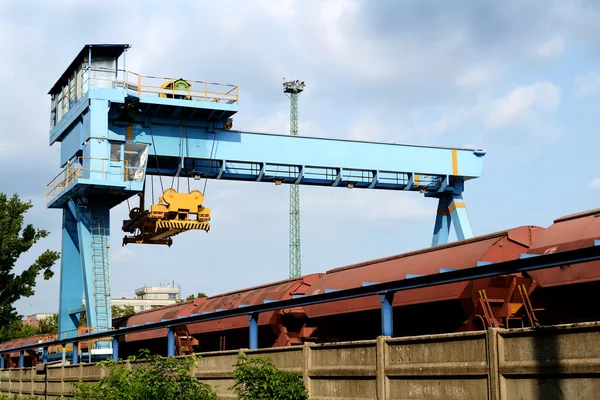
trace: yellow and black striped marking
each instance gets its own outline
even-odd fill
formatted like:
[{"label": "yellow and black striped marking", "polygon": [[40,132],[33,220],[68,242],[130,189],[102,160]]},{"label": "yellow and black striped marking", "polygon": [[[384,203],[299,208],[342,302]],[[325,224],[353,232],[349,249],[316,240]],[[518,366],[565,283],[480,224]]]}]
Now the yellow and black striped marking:
[{"label": "yellow and black striped marking", "polygon": [[210,224],[208,222],[190,221],[168,220],[158,220],[157,223],[157,229],[178,229],[183,231],[186,230],[203,230],[208,232],[210,228]]}]

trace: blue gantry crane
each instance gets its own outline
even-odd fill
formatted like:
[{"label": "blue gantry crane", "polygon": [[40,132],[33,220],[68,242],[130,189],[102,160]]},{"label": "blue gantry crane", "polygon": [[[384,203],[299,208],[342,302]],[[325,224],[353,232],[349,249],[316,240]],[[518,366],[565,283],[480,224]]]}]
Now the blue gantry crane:
[{"label": "blue gantry crane", "polygon": [[132,209],[122,228],[127,233],[122,244],[147,243],[171,245],[173,236],[187,230],[209,230],[210,210],[205,206],[202,192],[179,193],[175,188],[161,188],[162,194],[158,202],[145,210],[144,193],[148,175],[322,186],[419,192],[439,200],[432,245],[447,243],[451,222],[455,228],[458,239],[470,238],[472,234],[462,195],[466,181],[480,176],[485,153],[481,150],[432,147],[246,132],[233,129],[232,117],[238,110],[238,86],[141,75],[127,69],[126,54],[130,46],[123,44],[86,44],[50,90],[51,106],[50,145],[60,142],[60,164],[62,171],[47,185],[47,206],[63,210],[59,326],[60,338],[76,337],[79,314],[86,310],[89,331],[109,330],[111,324],[109,263],[110,209],[133,196],[140,197],[140,206]]}]

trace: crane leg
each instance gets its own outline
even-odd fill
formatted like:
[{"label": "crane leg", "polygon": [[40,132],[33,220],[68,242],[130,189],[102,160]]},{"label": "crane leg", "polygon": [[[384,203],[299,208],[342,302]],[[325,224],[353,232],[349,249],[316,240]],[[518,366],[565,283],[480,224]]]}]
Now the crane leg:
[{"label": "crane leg", "polygon": [[463,194],[452,194],[452,201],[450,204],[449,209],[451,217],[458,240],[462,240],[472,238],[473,235],[462,195]]},{"label": "crane leg", "polygon": [[110,207],[102,203],[87,203],[81,202],[78,211],[78,230],[86,307],[88,327],[91,331],[106,330],[111,327],[110,289],[109,274],[109,254],[108,247],[110,235]]},{"label": "crane leg", "polygon": [[463,240],[473,237],[473,235],[463,199],[462,194],[446,193],[439,197],[439,202],[432,240],[432,246],[446,244],[448,241],[451,221],[453,225],[458,240]]},{"label": "crane leg", "polygon": [[81,308],[81,301],[83,290],[83,284],[77,224],[77,206],[72,199],[63,210],[62,245],[60,285],[61,297],[60,295],[58,329],[61,333],[59,338],[73,337],[77,335],[78,319],[75,313],[71,313],[72,310],[76,310]]},{"label": "crane leg", "polygon": [[432,242],[432,246],[436,246],[444,244],[448,242],[450,227],[451,218],[449,208],[451,197],[445,194],[439,198],[439,202],[437,212],[434,229]]}]

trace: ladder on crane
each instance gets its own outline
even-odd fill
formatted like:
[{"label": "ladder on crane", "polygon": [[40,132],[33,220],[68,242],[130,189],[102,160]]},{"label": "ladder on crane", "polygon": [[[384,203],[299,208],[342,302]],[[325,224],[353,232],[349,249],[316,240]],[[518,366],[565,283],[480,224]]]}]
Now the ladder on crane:
[{"label": "ladder on crane", "polygon": [[97,328],[109,328],[111,324],[109,320],[110,310],[110,304],[109,300],[110,292],[110,285],[108,275],[108,249],[106,237],[106,229],[104,219],[98,215],[96,218],[92,218],[91,230],[92,262],[94,297],[94,303],[96,311],[97,324]]}]

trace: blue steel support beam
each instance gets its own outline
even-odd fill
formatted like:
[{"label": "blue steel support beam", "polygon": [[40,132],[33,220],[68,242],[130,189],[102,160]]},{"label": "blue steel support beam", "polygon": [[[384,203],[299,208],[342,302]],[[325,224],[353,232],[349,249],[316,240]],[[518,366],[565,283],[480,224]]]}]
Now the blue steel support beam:
[{"label": "blue steel support beam", "polygon": [[117,360],[119,359],[119,347],[118,336],[114,336],[112,339],[112,359],[116,361]]},{"label": "blue steel support beam", "polygon": [[175,355],[175,327],[168,326],[170,327],[166,328],[168,329],[167,344],[167,356],[170,357],[174,357]]},{"label": "blue steel support beam", "polygon": [[432,246],[436,246],[447,243],[449,236],[451,220],[451,216],[449,210],[451,200],[450,196],[442,195],[439,200],[435,222],[433,235],[432,242]]},{"label": "blue steel support beam", "polygon": [[442,245],[448,242],[450,228],[450,224],[453,224],[456,234],[458,240],[462,240],[474,237],[473,236],[464,201],[462,195],[462,184],[456,188],[459,193],[445,193],[439,196],[439,200],[432,242],[432,246]]},{"label": "blue steel support beam", "polygon": [[59,338],[68,338],[76,336],[79,323],[78,317],[68,311],[80,308],[83,291],[83,284],[77,227],[77,207],[74,201],[69,201],[68,206],[63,209],[62,244],[60,284],[59,315],[58,326],[59,334]]},{"label": "blue steel support beam", "polygon": [[393,309],[392,305],[394,293],[392,292],[388,292],[379,295],[381,304],[381,314],[382,332],[382,336],[393,337]]},{"label": "blue steel support beam", "polygon": [[43,364],[47,364],[48,360],[48,347],[46,346],[44,346],[42,352],[42,362]]},{"label": "blue steel support beam", "polygon": [[471,228],[462,194],[452,194],[452,201],[449,206],[449,209],[458,240],[462,240],[472,238],[473,234]]},{"label": "blue steel support beam", "polygon": [[78,212],[78,232],[80,255],[83,277],[83,286],[86,302],[85,306],[88,326],[92,331],[104,331],[109,329],[112,323],[109,278],[109,256],[108,247],[110,235],[110,208],[101,202],[84,204],[80,201]]},{"label": "blue steel support beam", "polygon": [[73,342],[72,365],[77,365],[79,362],[79,342]]},{"label": "blue steel support beam", "polygon": [[22,350],[20,351],[19,360],[19,368],[24,368],[24,350]]},{"label": "blue steel support beam", "polygon": [[[262,304],[250,305],[245,307],[228,309],[224,311],[197,315],[174,320],[166,320],[149,325],[136,326],[123,328],[116,331],[87,334],[77,337],[80,341],[104,338],[108,336],[122,335],[195,323],[270,311],[350,299],[354,299],[389,292],[394,292],[468,281],[502,275],[527,272],[566,265],[572,265],[600,260],[600,245],[542,255],[534,257],[494,263],[487,265],[434,274],[358,287],[349,289]],[[0,349],[0,355],[19,351],[36,349],[44,345],[49,346],[64,345],[72,340],[67,338],[6,349]]]},{"label": "blue steel support beam", "polygon": [[[365,142],[313,137],[289,136],[239,131],[216,130],[216,135],[201,127],[186,126],[189,144],[184,158],[191,160],[222,160],[233,163],[257,163],[253,178],[259,178],[262,164],[267,171],[263,175],[267,178],[271,173],[268,166],[292,166],[294,171],[302,171],[302,182],[310,178],[310,168],[334,169],[339,171],[338,177],[344,176],[346,168],[358,172],[365,171],[369,177],[365,182],[367,188],[373,181],[372,174],[375,170],[379,182],[373,186],[377,188],[383,177],[379,172],[394,173],[414,173],[420,175],[421,185],[425,176],[434,175],[440,177],[440,184],[446,176],[456,176],[468,179],[480,177],[482,171],[483,155],[478,149],[456,149],[383,143]],[[140,143],[152,144],[152,135],[156,144],[149,156],[180,158],[180,121],[169,126],[152,124],[152,133],[148,127],[140,125],[141,135],[137,138]],[[207,177],[216,178],[218,170],[211,170]],[[453,167],[453,153],[458,167]],[[287,183],[297,183],[295,178]]]},{"label": "blue steel support beam", "polygon": [[0,358],[0,369],[4,369],[5,367],[5,359],[4,355],[1,355]]},{"label": "blue steel support beam", "polygon": [[248,315],[249,325],[249,349],[258,349],[258,313],[253,313]]}]

